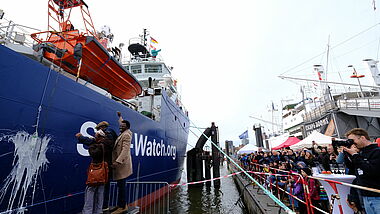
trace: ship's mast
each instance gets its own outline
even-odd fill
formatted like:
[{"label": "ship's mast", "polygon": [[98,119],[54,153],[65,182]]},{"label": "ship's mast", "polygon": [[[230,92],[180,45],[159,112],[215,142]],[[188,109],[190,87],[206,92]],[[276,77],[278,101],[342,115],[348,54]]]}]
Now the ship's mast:
[{"label": "ship's mast", "polygon": [[146,48],[147,46],[147,29],[143,29],[143,39],[142,37],[143,41],[143,44]]},{"label": "ship's mast", "polygon": [[330,43],[330,36],[329,34],[328,40],[326,58],[326,65],[325,74],[325,78],[326,82],[328,80],[327,77],[328,70],[329,64],[329,59]]}]

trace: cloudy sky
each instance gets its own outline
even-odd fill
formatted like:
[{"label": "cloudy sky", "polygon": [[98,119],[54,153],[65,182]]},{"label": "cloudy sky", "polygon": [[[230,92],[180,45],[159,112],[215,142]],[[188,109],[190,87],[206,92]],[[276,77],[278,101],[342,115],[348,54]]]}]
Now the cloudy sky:
[{"label": "cloudy sky", "polygon": [[[297,103],[301,98],[299,87],[301,83],[279,79],[280,74],[318,79],[311,68],[315,64],[326,65],[326,52],[328,41],[332,48],[330,52],[328,72],[333,76],[339,74],[346,81],[351,73],[346,66],[353,64],[359,72],[368,72],[362,60],[368,58],[377,59],[379,50],[379,11],[373,9],[374,0],[260,0],[202,0],[183,1],[179,0],[132,1],[118,0],[109,1],[87,0],[95,26],[109,25],[115,37],[114,46],[121,42],[128,43],[129,38],[138,36],[144,28],[148,28],[152,36],[158,41],[162,56],[168,65],[174,67],[173,74],[179,81],[182,99],[189,112],[190,118],[197,127],[208,127],[214,120],[220,131],[220,141],[233,140],[236,144],[240,143],[238,136],[246,130],[251,129],[253,124],[260,123],[270,130],[271,125],[249,118],[250,115],[271,121],[270,107],[273,100],[276,108],[281,108],[281,100],[293,99]],[[6,18],[22,24],[45,30],[47,26],[47,1],[22,1],[3,1],[0,6],[6,13]],[[190,133],[189,143],[194,145],[197,139]]]}]

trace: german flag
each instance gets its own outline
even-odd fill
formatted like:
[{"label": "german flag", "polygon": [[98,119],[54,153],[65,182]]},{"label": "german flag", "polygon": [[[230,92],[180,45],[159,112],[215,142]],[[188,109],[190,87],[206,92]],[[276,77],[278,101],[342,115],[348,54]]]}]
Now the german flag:
[{"label": "german flag", "polygon": [[155,39],[151,37],[151,42],[157,44],[158,44],[157,40],[155,40]]}]

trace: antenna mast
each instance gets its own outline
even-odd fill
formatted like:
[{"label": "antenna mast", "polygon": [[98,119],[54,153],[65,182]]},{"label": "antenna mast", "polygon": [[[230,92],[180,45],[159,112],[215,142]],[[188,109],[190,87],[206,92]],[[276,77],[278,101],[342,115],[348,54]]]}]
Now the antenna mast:
[{"label": "antenna mast", "polygon": [[146,48],[147,46],[147,29],[143,29],[143,44]]},{"label": "antenna mast", "polygon": [[328,80],[327,76],[329,64],[329,57],[330,43],[330,34],[328,37],[327,52],[326,67],[325,74],[325,78],[326,82]]}]

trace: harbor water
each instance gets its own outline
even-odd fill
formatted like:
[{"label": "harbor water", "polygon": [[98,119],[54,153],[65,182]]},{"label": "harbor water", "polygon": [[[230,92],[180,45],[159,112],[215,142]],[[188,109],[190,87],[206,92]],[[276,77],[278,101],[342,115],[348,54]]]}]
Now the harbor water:
[{"label": "harbor water", "polygon": [[[220,189],[214,188],[212,183],[211,187],[206,187],[206,184],[199,186],[180,186],[172,190],[170,194],[170,207],[169,209],[171,214],[181,213],[196,214],[203,214],[207,213],[212,214],[216,213],[241,214],[248,213],[244,205],[240,199],[239,201],[240,194],[234,182],[233,177],[229,177],[221,179],[221,185]],[[230,174],[227,169],[225,162],[224,164],[220,169],[220,175],[222,176]],[[181,183],[186,183],[186,171],[182,176]]]}]

